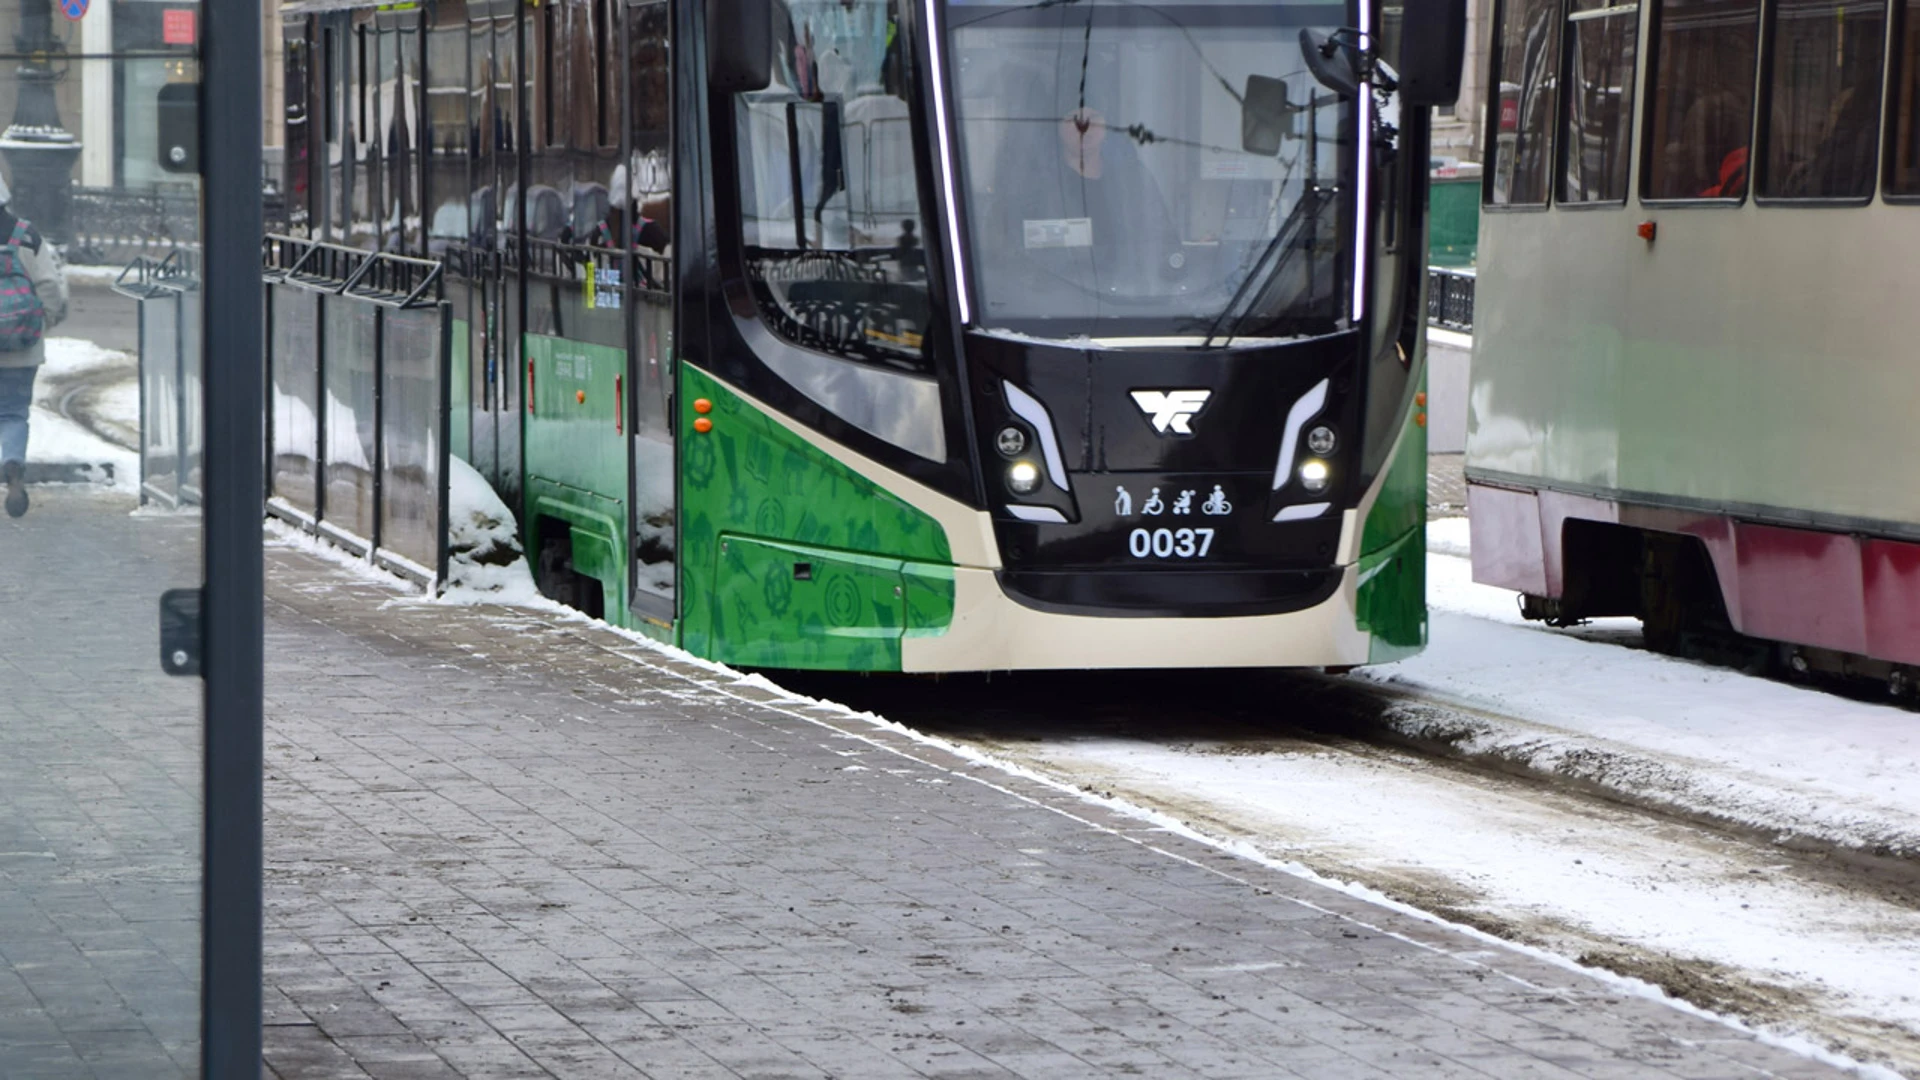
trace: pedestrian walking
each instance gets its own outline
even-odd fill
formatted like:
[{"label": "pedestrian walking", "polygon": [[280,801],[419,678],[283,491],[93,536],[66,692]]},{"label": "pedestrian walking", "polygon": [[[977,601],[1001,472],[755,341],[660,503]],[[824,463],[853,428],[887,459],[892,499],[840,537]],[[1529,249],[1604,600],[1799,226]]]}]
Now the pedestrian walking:
[{"label": "pedestrian walking", "polygon": [[11,210],[11,194],[4,177],[0,175],[0,480],[5,482],[5,510],[14,519],[26,514],[29,499],[25,484],[25,462],[34,380],[45,359],[44,332],[64,319],[68,308],[68,292],[60,256],[29,221],[20,218]]}]

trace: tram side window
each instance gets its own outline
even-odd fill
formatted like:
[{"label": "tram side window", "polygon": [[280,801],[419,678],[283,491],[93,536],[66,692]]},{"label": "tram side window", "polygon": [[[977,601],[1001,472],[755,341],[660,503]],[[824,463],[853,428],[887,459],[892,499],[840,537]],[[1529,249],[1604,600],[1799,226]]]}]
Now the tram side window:
[{"label": "tram side window", "polygon": [[793,0],[775,7],[775,72],[769,89],[735,98],[745,266],[765,319],[776,334],[809,348],[909,371],[925,371],[922,338],[930,312],[926,283],[923,220],[918,197],[898,0]]},{"label": "tram side window", "polygon": [[1754,111],[1753,92],[1759,28],[1759,0],[1655,0],[1654,52],[1648,90],[1642,197],[1663,200],[1739,198],[1746,194]]},{"label": "tram side window", "polygon": [[428,31],[428,48],[426,97],[428,154],[428,203],[427,242],[429,257],[440,257],[449,245],[464,244],[467,230],[467,159],[470,141],[467,108],[468,63],[465,23],[435,26]]},{"label": "tram side window", "polygon": [[1899,33],[1893,50],[1894,62],[1890,94],[1885,194],[1895,196],[1920,196],[1920,0],[1908,0],[1903,9]]},{"label": "tram side window", "polygon": [[1567,32],[1567,92],[1563,96],[1565,114],[1560,142],[1563,161],[1556,198],[1564,203],[1622,203],[1627,196],[1639,7],[1637,3],[1616,4],[1609,0],[1571,0]]},{"label": "tram side window", "polygon": [[1765,157],[1755,186],[1758,196],[1783,198],[1866,199],[1873,193],[1886,19],[1885,6],[1852,0],[1781,0],[1772,7],[1772,42],[1768,59]]},{"label": "tram side window", "polygon": [[286,228],[294,235],[305,237],[320,208],[311,206],[313,158],[312,154],[314,121],[309,107],[312,73],[312,49],[307,33],[307,19],[302,17],[283,24],[284,60],[284,189],[287,212]]},{"label": "tram side window", "polygon": [[1489,125],[1490,147],[1485,159],[1493,164],[1486,171],[1484,198],[1489,206],[1540,206],[1547,200],[1554,93],[1558,69],[1558,0],[1503,0],[1496,39],[1494,124]]}]

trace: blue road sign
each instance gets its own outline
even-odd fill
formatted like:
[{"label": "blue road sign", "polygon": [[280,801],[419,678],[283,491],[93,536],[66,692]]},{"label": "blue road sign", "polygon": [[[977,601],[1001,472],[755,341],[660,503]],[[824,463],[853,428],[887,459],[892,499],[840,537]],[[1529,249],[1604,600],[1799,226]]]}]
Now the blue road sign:
[{"label": "blue road sign", "polygon": [[90,0],[59,0],[59,7],[67,19],[76,21],[82,18],[88,10]]}]

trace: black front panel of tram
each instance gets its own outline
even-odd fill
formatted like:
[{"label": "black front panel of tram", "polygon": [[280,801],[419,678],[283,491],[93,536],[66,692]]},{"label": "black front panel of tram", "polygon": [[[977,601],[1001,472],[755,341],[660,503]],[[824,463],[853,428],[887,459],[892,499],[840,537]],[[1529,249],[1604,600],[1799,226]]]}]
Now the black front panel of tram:
[{"label": "black front panel of tram", "polygon": [[[967,341],[981,464],[1003,562],[1001,585],[1014,599],[1044,610],[1139,616],[1272,614],[1308,608],[1332,595],[1342,577],[1336,563],[1343,513],[1360,499],[1361,408],[1354,370],[1360,337],[1348,333],[1284,344],[1223,348],[1087,348],[974,334]],[[1043,478],[1031,493],[1016,492],[1009,475],[1020,461],[1033,465]],[[1326,466],[1325,488],[1309,492],[1298,471],[1310,459]],[[1306,434],[1318,426],[1334,432],[1335,446],[1322,454],[1306,447]],[[1009,427],[1024,433],[1028,446],[1009,454],[1000,434]],[[1049,462],[1043,424],[1056,440],[1057,462]],[[1288,457],[1278,491],[1274,479],[1284,449]]]}]

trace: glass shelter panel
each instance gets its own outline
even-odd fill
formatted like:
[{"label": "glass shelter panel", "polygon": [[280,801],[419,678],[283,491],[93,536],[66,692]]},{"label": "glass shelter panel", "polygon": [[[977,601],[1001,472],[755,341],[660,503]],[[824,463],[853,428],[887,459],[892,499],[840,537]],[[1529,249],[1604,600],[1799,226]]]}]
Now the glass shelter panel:
[{"label": "glass shelter panel", "polygon": [[1772,7],[1772,37],[1768,57],[1765,155],[1755,192],[1763,198],[1864,200],[1873,194],[1887,10],[1884,0],[1783,0]]},{"label": "glass shelter panel", "polygon": [[1754,84],[1760,8],[1759,0],[1656,0],[1653,61],[1648,90],[1642,197],[1649,199],[1730,199],[1743,197],[1747,191],[1754,108]]},{"label": "glass shelter panel", "polygon": [[[197,147],[198,5],[158,6],[113,24],[94,18],[71,22],[46,0],[0,0],[0,100],[12,110],[0,146],[0,504],[0,836],[0,1077],[200,1075],[203,869],[203,682],[163,672],[162,594],[202,585],[200,189],[195,174],[173,171]],[[137,237],[115,223],[141,220]]]}]

